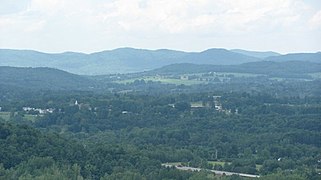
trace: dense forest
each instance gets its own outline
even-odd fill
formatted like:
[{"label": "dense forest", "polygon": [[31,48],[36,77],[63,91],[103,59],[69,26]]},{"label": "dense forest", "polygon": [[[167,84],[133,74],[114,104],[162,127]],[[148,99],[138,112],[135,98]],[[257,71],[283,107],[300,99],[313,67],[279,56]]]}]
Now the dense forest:
[{"label": "dense forest", "polygon": [[[258,174],[261,179],[319,179],[321,166],[321,99],[317,83],[300,81],[272,82],[275,84],[252,83],[253,89],[246,88],[250,84],[243,80],[243,84],[234,82],[224,83],[219,86],[215,84],[183,85],[172,85],[140,80],[127,84],[113,86],[114,91],[100,89],[91,91],[67,90],[32,90],[7,86],[1,86],[0,137],[0,179],[197,179],[241,179],[240,175],[220,176],[210,172],[211,169],[238,173]],[[168,162],[203,169],[201,172],[184,171],[171,167],[164,167]],[[129,88],[133,91],[123,91]]]},{"label": "dense forest", "polygon": [[[310,67],[301,72],[296,71],[303,64],[298,62],[287,62],[283,65],[290,66],[281,72],[292,78],[273,79],[270,75],[277,74],[274,62],[263,62],[258,65],[254,63],[237,66],[237,73],[258,73],[262,64],[271,66],[266,75],[213,74],[211,68],[224,71],[224,67],[185,64],[171,66],[160,69],[174,79],[186,76],[190,79],[200,79],[199,83],[187,85],[148,80],[148,75],[158,76],[159,70],[141,73],[100,76],[80,76],[49,68],[20,68],[2,67],[0,107],[1,131],[0,176],[4,179],[153,179],[232,179],[241,177],[236,175],[230,176],[215,175],[211,170],[256,175],[263,179],[275,179],[275,177],[289,179],[320,179],[321,159],[321,132],[321,103],[320,80],[310,74],[318,71],[318,66]],[[200,168],[203,172],[182,171],[169,165]],[[250,71],[242,72],[242,67],[251,66]],[[233,66],[226,66],[231,73]],[[189,74],[185,74],[188,69],[194,70]]]}]

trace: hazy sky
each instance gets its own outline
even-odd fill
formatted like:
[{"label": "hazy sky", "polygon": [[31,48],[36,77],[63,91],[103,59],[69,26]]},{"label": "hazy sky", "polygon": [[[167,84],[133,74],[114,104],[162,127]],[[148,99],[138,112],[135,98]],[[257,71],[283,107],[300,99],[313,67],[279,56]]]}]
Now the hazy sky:
[{"label": "hazy sky", "polygon": [[199,51],[211,48],[225,48],[229,49],[238,48],[253,50],[271,50],[283,53],[296,52],[308,52],[321,51],[321,0],[40,0],[0,0],[0,48],[31,49],[49,52],[75,51],[82,52],[92,52],[123,47],[130,47],[150,49],[158,49],[163,48],[190,51]]}]

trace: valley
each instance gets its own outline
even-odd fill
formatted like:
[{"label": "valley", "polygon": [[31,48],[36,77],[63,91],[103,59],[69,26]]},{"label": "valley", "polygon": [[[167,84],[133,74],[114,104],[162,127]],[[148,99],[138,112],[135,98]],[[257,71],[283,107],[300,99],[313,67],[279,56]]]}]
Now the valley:
[{"label": "valley", "polygon": [[[229,65],[193,64],[189,63],[173,64],[147,71],[128,73],[114,73],[102,75],[85,75],[73,74],[62,70],[45,67],[0,67],[0,147],[0,178],[16,177],[21,178],[47,176],[62,177],[68,179],[111,179],[121,177],[141,179],[227,179],[257,177],[264,180],[279,177],[287,179],[318,179],[320,175],[320,140],[321,85],[320,80],[321,66],[319,62],[297,61],[278,62],[268,61],[260,61]],[[31,171],[28,167],[35,167]]]},{"label": "valley", "polygon": [[0,0],[0,180],[255,180],[321,180],[321,0],[247,0],[186,0],[182,1],[160,0]]}]

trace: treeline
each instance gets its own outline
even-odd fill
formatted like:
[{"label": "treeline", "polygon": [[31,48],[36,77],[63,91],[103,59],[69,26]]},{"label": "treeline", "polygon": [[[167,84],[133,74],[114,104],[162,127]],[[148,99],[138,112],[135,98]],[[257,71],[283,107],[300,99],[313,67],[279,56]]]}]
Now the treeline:
[{"label": "treeline", "polygon": [[0,179],[167,179],[193,179],[196,173],[178,171],[178,170],[167,168],[162,168],[159,161],[150,158],[139,150],[138,148],[123,144],[115,144],[107,142],[103,144],[95,144],[91,146],[76,142],[72,140],[68,140],[54,133],[43,133],[30,127],[23,125],[14,125],[10,123],[0,123],[1,134],[0,135]]}]

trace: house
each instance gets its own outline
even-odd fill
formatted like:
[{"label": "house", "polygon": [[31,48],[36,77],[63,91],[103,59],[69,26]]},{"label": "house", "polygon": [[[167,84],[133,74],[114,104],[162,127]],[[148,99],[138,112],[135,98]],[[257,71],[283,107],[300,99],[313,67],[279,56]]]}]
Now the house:
[{"label": "house", "polygon": [[222,105],[218,104],[219,105],[215,104],[215,110],[220,111],[224,110],[222,109]]},{"label": "house", "polygon": [[128,111],[122,111],[122,114],[128,114]]},{"label": "house", "polygon": [[179,77],[181,78],[179,79],[184,80],[189,80],[189,76],[185,75],[183,75]]},{"label": "house", "polygon": [[54,112],[54,108],[43,109],[39,108],[25,107],[21,108],[23,109],[23,111],[27,112],[31,111],[35,111],[39,113],[40,114],[53,113]]},{"label": "house", "polygon": [[34,108],[28,107],[23,107],[23,111],[29,111],[34,110]]}]

